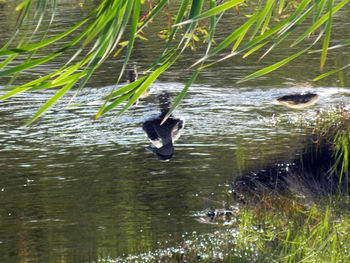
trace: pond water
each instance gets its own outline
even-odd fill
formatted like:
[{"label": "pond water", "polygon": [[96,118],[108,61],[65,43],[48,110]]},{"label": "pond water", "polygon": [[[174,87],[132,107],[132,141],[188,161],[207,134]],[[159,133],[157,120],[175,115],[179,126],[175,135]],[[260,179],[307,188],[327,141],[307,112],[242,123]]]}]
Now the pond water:
[{"label": "pond water", "polygon": [[[341,104],[347,105],[350,91],[347,76],[342,73],[316,83],[310,81],[318,74],[319,55],[309,55],[301,58],[277,72],[257,80],[237,85],[236,80],[263,66],[279,60],[290,50],[282,46],[263,62],[257,63],[257,57],[230,60],[204,70],[195,85],[191,88],[174,116],[185,123],[179,138],[175,143],[173,158],[167,162],[160,162],[147,148],[152,145],[141,128],[144,122],[160,114],[159,98],[167,93],[172,101],[184,86],[191,72],[185,68],[200,54],[191,52],[152,85],[150,95],[118,118],[112,112],[94,122],[93,117],[101,105],[99,99],[113,89],[121,59],[110,58],[98,71],[90,83],[75,98],[74,103],[94,102],[82,107],[66,107],[75,91],[68,94],[33,125],[26,127],[22,126],[55,91],[44,91],[22,94],[0,103],[0,262],[92,262],[99,258],[115,257],[143,252],[175,245],[183,240],[183,234],[192,232],[203,233],[213,231],[215,226],[198,223],[195,213],[211,207],[224,207],[223,201],[227,199],[227,185],[236,177],[275,161],[290,160],[303,143],[303,129],[297,128],[296,119],[301,116],[305,117]],[[316,92],[322,96],[317,104],[305,110],[292,110],[271,102],[280,95],[304,91]],[[147,41],[137,41],[132,59],[141,71],[146,68],[159,53],[164,42],[155,36]],[[59,2],[57,19],[51,33],[59,31],[76,21],[90,10],[94,3],[80,7],[75,3]],[[0,11],[1,44],[10,36],[3,28],[14,26],[13,3],[7,3]],[[350,38],[349,25],[344,22],[350,15],[348,9],[336,17],[334,37],[340,42]],[[328,66],[343,65],[350,57],[349,48],[333,52]],[[19,77],[19,82],[44,73],[46,68],[37,68]],[[52,62],[52,70],[68,59],[68,55]],[[229,13],[223,18],[231,21],[234,14]],[[279,119],[288,120],[276,126]],[[154,26],[155,33],[161,27]]]}]

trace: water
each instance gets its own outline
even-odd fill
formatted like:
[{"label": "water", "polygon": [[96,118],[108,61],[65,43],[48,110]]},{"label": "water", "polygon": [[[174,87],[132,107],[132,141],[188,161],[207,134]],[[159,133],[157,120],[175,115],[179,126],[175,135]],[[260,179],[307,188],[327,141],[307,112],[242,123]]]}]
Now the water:
[{"label": "water", "polygon": [[[101,67],[87,87],[81,91],[72,103],[94,102],[85,107],[66,107],[76,90],[73,90],[29,128],[23,126],[44,102],[54,94],[54,90],[33,92],[30,96],[22,94],[0,103],[0,262],[20,262],[26,260],[36,262],[90,262],[100,258],[114,257],[144,252],[177,244],[183,241],[182,234],[191,232],[206,233],[214,230],[215,226],[199,223],[194,216],[197,212],[210,207],[223,207],[227,196],[227,184],[238,176],[272,162],[294,157],[294,152],[302,146],[303,129],[299,129],[294,121],[296,117],[312,115],[321,110],[347,103],[350,91],[346,76],[338,75],[317,84],[311,83],[304,71],[306,66],[313,72],[317,72],[319,60],[317,56],[301,59],[281,70],[258,80],[237,85],[235,81],[256,69],[255,57],[240,65],[235,59],[204,70],[197,82],[189,91],[181,105],[174,115],[185,122],[180,138],[175,142],[173,158],[168,162],[160,162],[146,147],[152,146],[142,130],[142,124],[147,120],[160,114],[159,97],[167,92],[173,101],[183,87],[190,74],[183,65],[191,65],[192,58],[188,56],[152,85],[150,96],[116,119],[113,111],[95,122],[93,118],[101,105],[99,99],[113,89],[120,62],[116,59],[110,59]],[[321,98],[316,105],[304,110],[293,110],[271,103],[276,97],[298,91],[312,91],[320,94]],[[162,46],[162,40],[137,41],[133,60],[142,71],[157,55],[155,46]],[[54,31],[77,20],[86,10],[77,8],[67,8],[67,4],[61,3]],[[350,54],[339,51],[331,65],[341,63]],[[35,72],[25,73],[19,81],[29,79],[32,74],[44,74],[44,67]],[[268,64],[282,56],[283,47],[264,63]],[[68,58],[59,59],[52,64],[53,69]],[[346,39],[349,32],[338,23]],[[277,119],[290,120],[289,125],[286,121],[276,126]],[[5,9],[0,11],[10,14],[11,2]],[[8,21],[3,19],[2,28]],[[0,37],[6,39],[6,33]]]}]

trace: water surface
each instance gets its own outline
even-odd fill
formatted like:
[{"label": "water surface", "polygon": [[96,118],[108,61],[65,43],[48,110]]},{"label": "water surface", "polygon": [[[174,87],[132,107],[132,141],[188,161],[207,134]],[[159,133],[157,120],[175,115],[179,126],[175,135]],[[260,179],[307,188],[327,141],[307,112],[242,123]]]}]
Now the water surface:
[{"label": "water surface", "polygon": [[[305,117],[341,104],[347,104],[350,90],[346,75],[339,75],[315,84],[305,70],[318,73],[319,63],[318,56],[305,57],[277,72],[250,83],[234,84],[238,79],[256,70],[256,56],[242,63],[240,59],[234,59],[206,69],[200,76],[197,82],[189,91],[175,115],[185,123],[181,136],[175,143],[174,157],[168,162],[160,162],[146,147],[152,146],[142,130],[143,122],[160,114],[159,97],[167,91],[173,101],[192,73],[183,66],[193,63],[192,56],[186,56],[183,60],[173,67],[151,86],[151,95],[118,118],[114,117],[118,109],[95,121],[93,117],[103,102],[98,100],[113,89],[120,63],[119,59],[111,58],[98,71],[89,85],[80,92],[74,101],[69,100],[75,93],[74,89],[36,122],[28,127],[22,127],[46,100],[54,94],[55,90],[33,92],[29,95],[21,94],[0,103],[0,262],[28,261],[53,262],[89,262],[99,258],[114,257],[148,251],[177,244],[183,240],[182,235],[189,232],[211,232],[216,226],[199,223],[194,216],[196,212],[207,208],[224,206],[221,202],[227,199],[227,184],[238,176],[273,162],[293,158],[295,153],[303,144],[303,129],[298,127],[296,119],[301,116]],[[293,110],[271,103],[276,97],[290,93],[315,91],[322,96],[317,104],[305,110]],[[137,41],[133,60],[142,72],[157,55],[163,42],[158,39],[154,41]],[[61,2],[53,32],[78,20],[87,11]],[[275,53],[259,66],[267,65],[283,57],[285,47],[281,46]],[[1,15],[10,13],[10,2],[6,9],[0,10],[0,27],[5,28],[12,20]],[[349,55],[342,50],[334,55],[330,65],[341,64]],[[40,68],[21,76],[18,82],[29,79],[35,74],[44,74],[48,68]],[[344,24],[337,23],[344,39],[348,39],[350,34]],[[63,57],[54,62],[51,70],[60,66],[68,57]],[[86,107],[67,107],[67,104],[88,103]],[[0,39],[7,39],[7,35],[2,33]]]}]

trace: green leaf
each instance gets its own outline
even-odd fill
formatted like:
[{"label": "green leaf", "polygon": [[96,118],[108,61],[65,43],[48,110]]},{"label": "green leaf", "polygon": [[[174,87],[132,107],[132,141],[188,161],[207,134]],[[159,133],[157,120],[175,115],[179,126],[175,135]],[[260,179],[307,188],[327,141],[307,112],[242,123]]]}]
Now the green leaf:
[{"label": "green leaf", "polygon": [[322,72],[326,61],[328,50],[330,38],[331,33],[332,17],[332,12],[333,0],[328,0],[328,5],[329,17],[327,23],[325,37],[323,43],[323,47],[321,57],[320,71],[321,70]]},{"label": "green leaf", "polygon": [[203,62],[209,58],[210,57],[216,54],[221,51],[229,45],[238,37],[250,27],[256,20],[259,14],[259,13],[254,14],[249,20],[237,29],[232,33],[222,42],[208,54],[203,57],[190,66],[193,67]]},{"label": "green leaf", "polygon": [[180,23],[175,24],[174,27],[176,27],[187,24],[195,22],[201,19],[202,19],[214,16],[219,13],[223,12],[228,9],[232,8],[232,7],[237,5],[245,1],[246,0],[233,0],[224,3],[220,5],[210,9],[211,10],[206,11],[199,15],[195,16],[192,18],[187,20]]},{"label": "green leaf", "polygon": [[[277,32],[282,29],[292,21],[299,15],[300,15],[305,8],[311,0],[303,0],[302,2],[294,13],[287,19],[281,23],[266,32],[262,35],[256,37],[252,40],[239,49],[225,56],[219,60],[211,63],[207,65],[201,67],[201,69],[212,65],[221,61],[225,60],[238,54],[258,44],[267,38],[271,36]],[[198,61],[194,64],[191,67],[203,61],[204,61],[216,52],[212,52],[212,54],[207,55],[203,57]],[[258,14],[260,13],[254,13],[256,14],[249,19],[253,19],[253,21],[249,20],[246,23],[250,22],[252,23],[256,20],[256,16],[260,15]],[[222,42],[223,43],[228,40],[228,38]],[[245,24],[241,27],[246,26],[246,24]],[[236,30],[236,31],[240,29],[240,28]]]},{"label": "green leaf", "polygon": [[[294,41],[291,46],[292,47],[296,45],[306,38],[309,34],[313,32],[324,23],[329,19],[330,15],[330,11],[328,11],[325,15],[320,18],[319,20],[312,24],[312,26],[308,28],[305,32]],[[332,13],[334,14],[342,8],[350,0],[342,0],[337,6],[332,9]]]},{"label": "green leaf", "polygon": [[260,44],[256,46],[244,54],[243,57],[244,58],[248,57],[249,55],[258,50],[262,47],[266,45],[268,42],[268,41],[265,42]]},{"label": "green leaf", "polygon": [[40,116],[48,109],[69,90],[74,86],[75,82],[71,82],[69,83],[58,91],[55,95],[40,108],[37,112],[25,125],[26,126],[30,125],[33,122]]},{"label": "green leaf", "polygon": [[279,0],[279,2],[278,13],[281,14],[283,10],[285,2],[285,0]]},{"label": "green leaf", "polygon": [[59,34],[58,35],[43,41],[30,45],[22,47],[18,49],[9,49],[1,51],[0,52],[0,56],[5,56],[9,55],[22,53],[31,51],[37,49],[41,48],[55,42],[60,39],[70,34],[89,20],[89,17],[86,18],[75,25],[73,26],[69,29]]},{"label": "green leaf", "polygon": [[270,13],[270,9],[272,11],[275,1],[276,0],[267,0],[267,2],[264,7],[261,11],[257,20],[256,25],[253,31],[251,38],[252,39],[254,38],[256,34],[259,30],[265,19],[266,19],[270,16],[267,15]]},{"label": "green leaf", "polygon": [[147,18],[145,19],[140,27],[136,33],[137,34],[139,34],[143,29],[159,12],[168,2],[168,0],[161,0],[160,2],[156,4],[156,5],[148,15],[147,13]]},{"label": "green leaf", "polygon": [[340,71],[345,69],[349,67],[350,67],[350,64],[344,66],[330,71],[318,76],[319,77],[314,78],[313,81],[317,81],[328,76]]},{"label": "green leaf", "polygon": [[198,70],[196,70],[188,82],[187,82],[185,86],[175,100],[172,106],[169,110],[165,117],[163,119],[161,123],[161,125],[170,117],[173,112],[178,106],[186,94],[188,90],[188,89],[193,83],[196,79],[200,71]]},{"label": "green leaf", "polygon": [[119,82],[128,64],[132,49],[134,44],[135,36],[137,30],[138,20],[139,22],[141,4],[140,0],[136,0],[134,5],[134,9],[133,13],[132,20],[131,28],[129,36],[129,41],[122,69],[119,76],[118,81]]},{"label": "green leaf", "polygon": [[24,63],[18,66],[10,68],[10,69],[2,71],[0,71],[0,77],[10,75],[17,72],[23,71],[30,68],[44,63],[59,55],[61,53],[54,53],[50,55],[48,55],[48,56]]},{"label": "green leaf", "polygon": [[264,75],[273,71],[279,68],[292,60],[302,54],[306,52],[309,48],[309,47],[305,49],[300,51],[289,57],[279,62],[267,67],[260,70],[250,75],[243,78],[236,83],[241,83]]},{"label": "green leaf", "polygon": [[[181,40],[179,44],[178,45],[179,48],[182,44],[184,42],[181,52],[182,53],[188,45],[190,41],[191,41],[194,34],[197,23],[198,22],[193,22],[191,23],[186,25],[185,31]],[[203,0],[193,0],[192,3],[189,15],[189,19],[191,19],[199,14],[202,8],[203,4]]]},{"label": "green leaf", "polygon": [[138,99],[147,89],[158,77],[158,76],[166,70],[174,63],[176,59],[172,61],[167,61],[161,66],[148,76],[134,94],[128,102],[118,114],[118,116],[122,115],[129,107],[135,103]]}]

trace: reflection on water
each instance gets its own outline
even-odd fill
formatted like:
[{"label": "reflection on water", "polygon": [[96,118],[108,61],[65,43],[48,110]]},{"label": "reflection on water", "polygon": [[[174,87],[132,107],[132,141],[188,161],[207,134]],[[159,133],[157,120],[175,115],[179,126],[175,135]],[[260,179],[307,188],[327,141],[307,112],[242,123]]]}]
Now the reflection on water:
[{"label": "reflection on water", "polygon": [[151,118],[143,123],[143,129],[152,143],[156,147],[146,147],[146,149],[151,151],[157,156],[159,160],[164,161],[170,160],[173,156],[174,150],[174,146],[173,144],[180,136],[185,123],[182,120],[175,118],[172,115],[162,124],[164,118],[170,110],[170,98],[168,93],[164,92],[159,95],[159,106],[161,111],[160,115],[155,118]]}]

